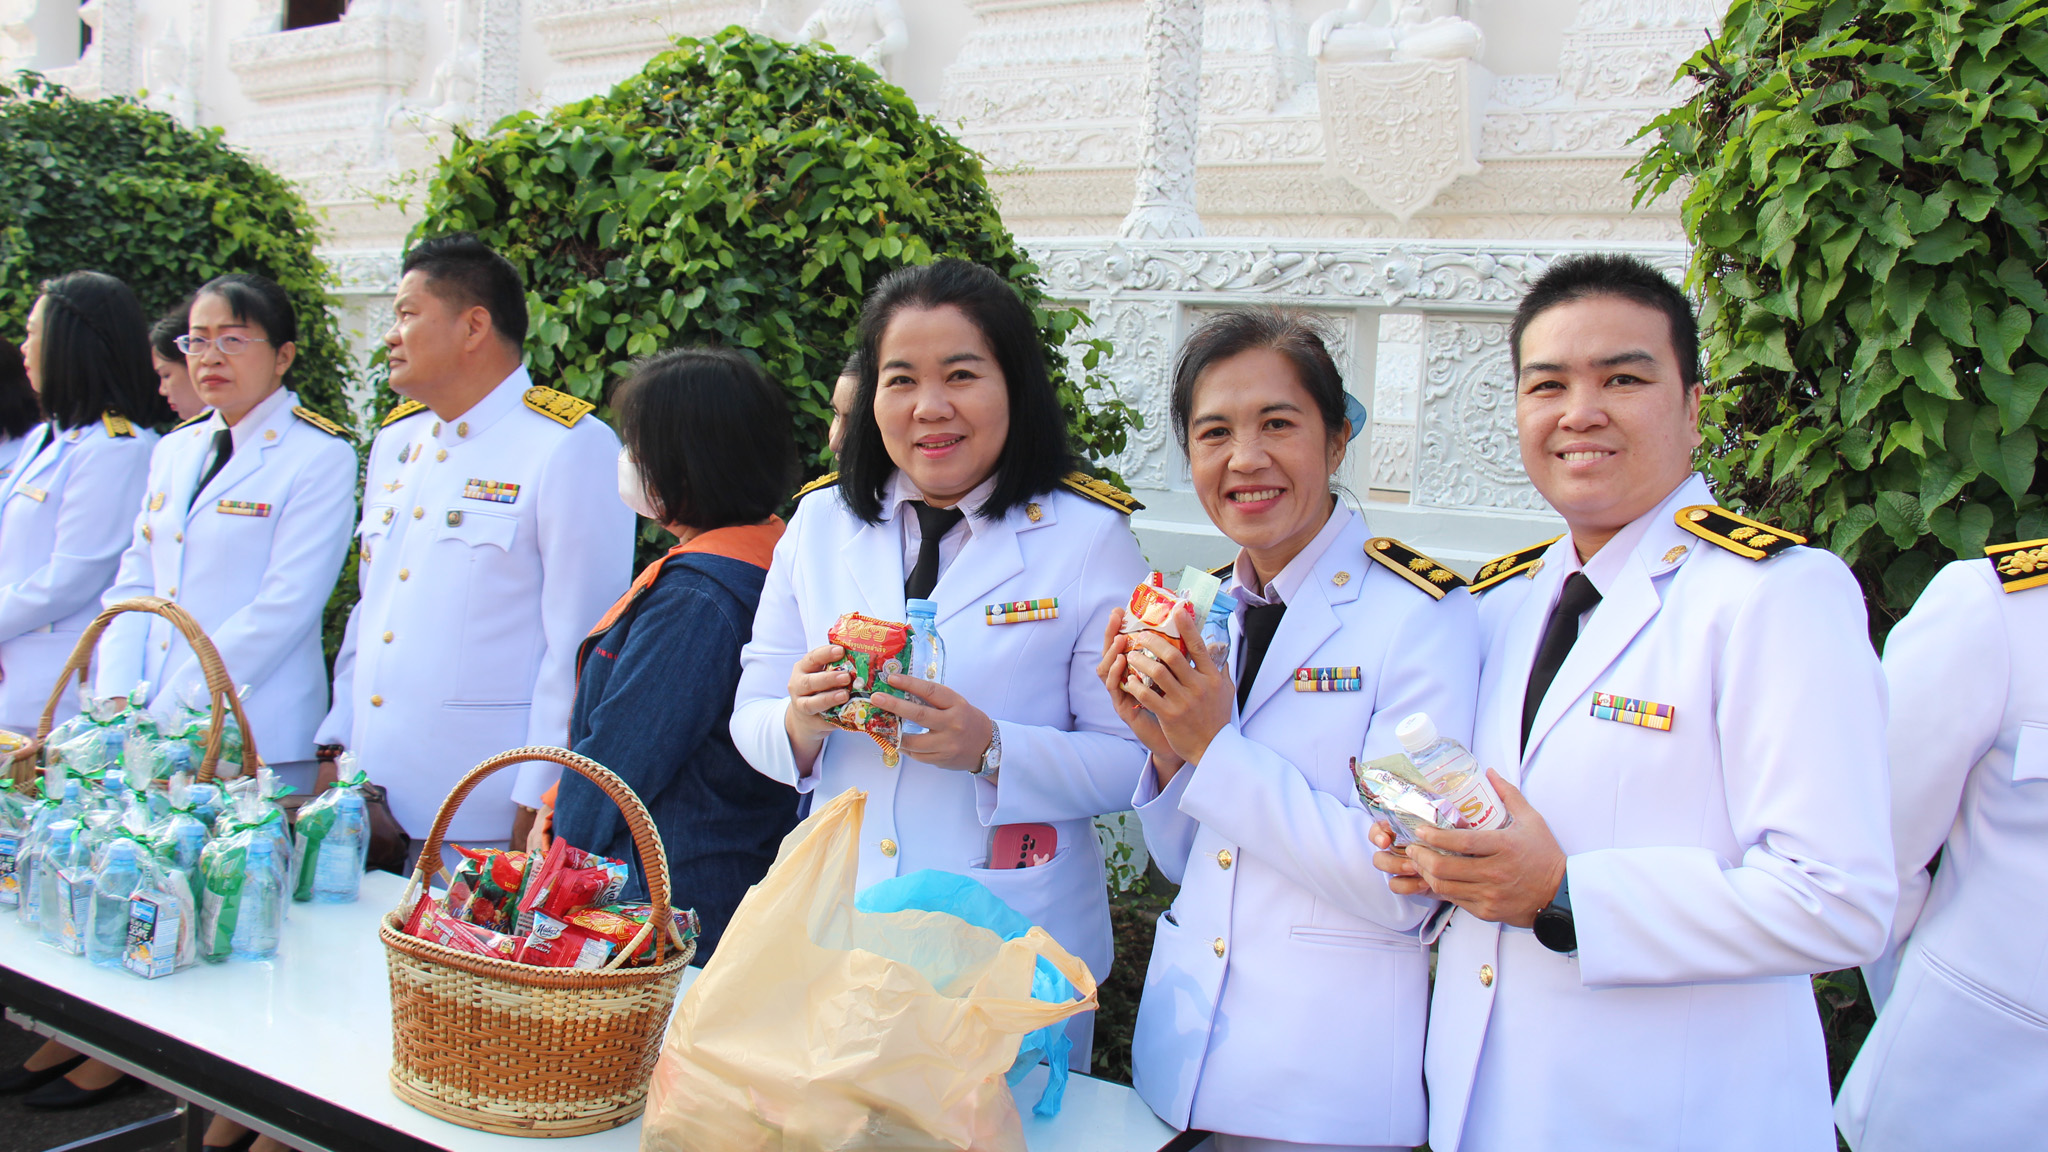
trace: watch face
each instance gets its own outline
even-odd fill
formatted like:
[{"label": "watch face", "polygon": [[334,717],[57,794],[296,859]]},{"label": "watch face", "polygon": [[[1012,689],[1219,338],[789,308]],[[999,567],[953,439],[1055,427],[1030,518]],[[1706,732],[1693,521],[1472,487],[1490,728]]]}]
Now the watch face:
[{"label": "watch face", "polygon": [[1533,933],[1541,944],[1554,952],[1568,953],[1576,950],[1575,921],[1570,911],[1558,908],[1553,905],[1544,909],[1538,913],[1532,927]]}]

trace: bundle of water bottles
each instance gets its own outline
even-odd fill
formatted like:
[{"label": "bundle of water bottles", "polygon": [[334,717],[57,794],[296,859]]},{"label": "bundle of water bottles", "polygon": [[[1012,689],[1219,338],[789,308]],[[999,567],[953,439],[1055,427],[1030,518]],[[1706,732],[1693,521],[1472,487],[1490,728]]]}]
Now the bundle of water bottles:
[{"label": "bundle of water bottles", "polygon": [[46,765],[40,798],[32,798],[0,779],[0,904],[13,905],[46,944],[154,979],[200,961],[267,960],[276,956],[286,905],[292,901],[346,902],[356,899],[368,844],[368,823],[360,776],[341,782],[299,812],[302,833],[295,841],[279,799],[284,792],[268,769],[222,784],[194,782],[186,772],[174,773],[161,789],[119,767],[81,769],[76,759]]}]

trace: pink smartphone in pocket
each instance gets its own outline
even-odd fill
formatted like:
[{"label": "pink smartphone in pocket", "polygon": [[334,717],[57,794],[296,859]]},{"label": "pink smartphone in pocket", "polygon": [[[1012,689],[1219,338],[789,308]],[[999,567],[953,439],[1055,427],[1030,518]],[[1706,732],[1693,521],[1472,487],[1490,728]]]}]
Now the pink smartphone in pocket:
[{"label": "pink smartphone in pocket", "polygon": [[1049,862],[1057,851],[1057,830],[1050,825],[1039,823],[1004,824],[995,828],[988,866],[991,870],[1034,867]]}]

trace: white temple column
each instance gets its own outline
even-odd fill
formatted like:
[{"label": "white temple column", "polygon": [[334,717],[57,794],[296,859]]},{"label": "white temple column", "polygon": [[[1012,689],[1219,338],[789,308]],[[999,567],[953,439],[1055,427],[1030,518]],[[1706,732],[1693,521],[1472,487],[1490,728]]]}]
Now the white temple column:
[{"label": "white temple column", "polygon": [[1145,42],[1146,64],[1140,161],[1132,210],[1119,227],[1120,237],[1158,239],[1199,237],[1204,234],[1195,203],[1196,150],[1200,88],[1203,0],[1147,0]]}]

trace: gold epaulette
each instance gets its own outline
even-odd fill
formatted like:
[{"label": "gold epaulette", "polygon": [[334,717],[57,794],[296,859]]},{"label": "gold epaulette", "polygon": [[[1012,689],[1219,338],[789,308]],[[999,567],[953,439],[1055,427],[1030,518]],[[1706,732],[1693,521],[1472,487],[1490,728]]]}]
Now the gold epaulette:
[{"label": "gold epaulette", "polygon": [[1144,508],[1130,493],[1106,481],[1076,471],[1070,473],[1061,480],[1063,485],[1083,496],[1113,508],[1127,515]]},{"label": "gold epaulette", "polygon": [[1448,568],[1392,538],[1377,537],[1368,541],[1365,548],[1366,555],[1401,576],[1416,587],[1440,600],[1452,589],[1464,586],[1468,582]]},{"label": "gold epaulette", "polygon": [[338,438],[349,439],[348,434],[341,425],[314,411],[302,406],[295,406],[292,412],[298,418],[316,428]]},{"label": "gold epaulette", "polygon": [[1481,567],[1468,587],[1469,592],[1477,594],[1501,583],[1518,574],[1527,573],[1532,577],[1540,569],[1543,553],[1563,536],[1559,535],[1521,550],[1495,558]]},{"label": "gold epaulette", "polygon": [[1804,536],[1741,516],[1714,505],[1700,505],[1681,509],[1675,516],[1676,523],[1691,534],[1753,561],[1760,561],[1796,545],[1808,543]]},{"label": "gold epaulette", "polygon": [[2048,584],[2048,538],[2029,541],[1987,546],[1984,550],[1986,555],[1991,558],[2003,592],[2010,593]]},{"label": "gold epaulette", "polygon": [[102,423],[109,437],[134,437],[134,429],[132,423],[125,417],[113,411],[108,411],[103,414]]},{"label": "gold epaulette", "polygon": [[399,421],[422,411],[426,410],[426,406],[418,401],[406,400],[391,410],[381,422],[379,427],[387,427]]},{"label": "gold epaulette", "polygon": [[804,485],[795,494],[793,499],[800,499],[811,492],[838,484],[839,474],[835,471],[824,474]]},{"label": "gold epaulette", "polygon": [[1208,570],[1209,574],[1221,580],[1228,579],[1233,575],[1236,563],[1234,559],[1219,567]]},{"label": "gold epaulette", "polygon": [[595,405],[568,394],[543,386],[536,385],[528,389],[523,396],[524,403],[529,408],[566,427],[573,427],[576,422],[595,409]]},{"label": "gold epaulette", "polygon": [[208,408],[196,415],[181,422],[174,426],[173,431],[180,430],[203,421],[212,416],[212,409]]}]

